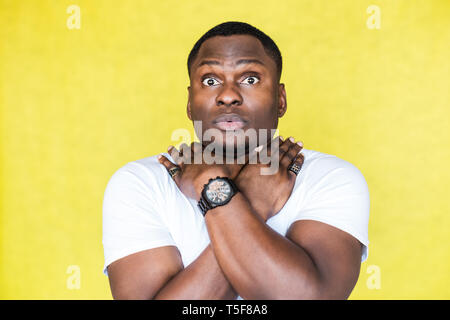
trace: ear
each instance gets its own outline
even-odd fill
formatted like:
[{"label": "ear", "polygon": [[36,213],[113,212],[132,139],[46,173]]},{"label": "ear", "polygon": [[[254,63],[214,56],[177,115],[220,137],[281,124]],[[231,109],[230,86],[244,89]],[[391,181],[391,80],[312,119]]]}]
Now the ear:
[{"label": "ear", "polygon": [[287,101],[286,96],[285,85],[281,83],[280,82],[278,89],[279,92],[278,93],[279,98],[278,105],[278,117],[281,118],[285,113],[287,109]]},{"label": "ear", "polygon": [[187,110],[187,114],[188,118],[192,121],[191,107],[190,100],[191,96],[190,91],[190,86],[187,87],[188,91],[188,97]]}]

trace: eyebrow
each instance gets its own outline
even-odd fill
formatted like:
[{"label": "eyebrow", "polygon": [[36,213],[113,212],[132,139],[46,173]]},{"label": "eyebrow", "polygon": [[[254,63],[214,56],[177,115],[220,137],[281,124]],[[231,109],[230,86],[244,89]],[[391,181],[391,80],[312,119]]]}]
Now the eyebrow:
[{"label": "eyebrow", "polygon": [[[250,64],[253,63],[258,64],[264,66],[265,64],[261,61],[257,59],[241,59],[236,62],[236,65],[246,64]],[[215,60],[204,60],[197,66],[199,67],[205,65],[222,65],[219,61]]]}]

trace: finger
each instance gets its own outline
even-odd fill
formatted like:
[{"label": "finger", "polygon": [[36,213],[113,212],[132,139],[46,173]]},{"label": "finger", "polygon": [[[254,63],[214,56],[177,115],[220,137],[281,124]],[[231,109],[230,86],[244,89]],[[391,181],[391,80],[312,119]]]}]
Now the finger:
[{"label": "finger", "polygon": [[300,152],[294,161],[294,163],[295,163],[301,167],[303,166],[304,162],[304,155],[301,153]]},{"label": "finger", "polygon": [[[166,169],[168,171],[173,168],[178,167],[180,166],[178,166],[173,163],[163,155],[158,155],[158,160]],[[181,173],[180,171],[179,173],[172,178],[176,181],[178,180]]]},{"label": "finger", "polygon": [[280,141],[279,152],[280,159],[283,158],[284,154],[288,151],[292,143],[293,139],[291,136],[290,138],[285,140],[281,142]]},{"label": "finger", "polygon": [[278,136],[270,141],[270,143],[265,145],[262,149],[258,154],[259,162],[265,164],[270,164],[275,162],[278,164],[280,160],[280,151],[281,145],[285,142],[281,136]]},{"label": "finger", "polygon": [[171,156],[175,163],[178,163],[181,158],[180,151],[176,148],[173,146],[169,146],[168,151],[169,155]]},{"label": "finger", "polygon": [[183,163],[190,163],[191,157],[191,147],[186,144],[187,143],[182,143],[179,147],[180,153],[180,157],[179,161],[176,162],[180,165]]},{"label": "finger", "polygon": [[191,145],[191,150],[192,154],[194,154],[198,152],[202,152],[203,150],[203,145],[199,142],[192,142]]},{"label": "finger", "polygon": [[195,152],[201,152],[203,150],[202,145],[200,142],[193,142],[191,145],[191,150]]},{"label": "finger", "polygon": [[191,163],[196,164],[201,164],[203,161],[203,147],[201,143],[199,142],[193,142],[191,145]]},{"label": "finger", "polygon": [[294,162],[295,163],[301,167],[302,165],[303,167],[304,161],[304,155],[303,153],[299,153],[295,159]]},{"label": "finger", "polygon": [[303,143],[299,142],[295,143],[295,140],[291,139],[290,142],[291,143],[288,150],[283,156],[284,157],[280,160],[282,164],[282,165],[286,167],[290,165],[300,152],[301,151],[303,147]]},{"label": "finger", "polygon": [[278,137],[273,138],[269,143],[265,144],[263,148],[260,152],[264,151],[265,152],[270,156],[273,154],[279,154],[280,152],[280,148],[281,146],[284,142],[285,141],[282,136],[278,136]]},{"label": "finger", "polygon": [[292,174],[298,176],[298,174],[300,174],[302,166],[303,166],[304,160],[304,155],[301,153],[299,153],[297,157],[296,157],[292,163],[293,164],[294,164],[299,168],[300,168],[297,173],[293,172],[289,170],[288,169],[288,174]]},{"label": "finger", "polygon": [[[281,164],[282,164],[282,160],[285,154],[289,149],[292,143],[289,139],[287,139],[283,141],[280,141],[278,148],[275,148],[275,150],[276,152],[271,155],[271,161],[276,161]],[[274,148],[272,148],[271,147],[272,151],[274,151]]]},{"label": "finger", "polygon": [[159,162],[168,170],[176,166],[175,164],[170,161],[167,157],[161,154],[157,156]]},{"label": "finger", "polygon": [[178,149],[171,145],[172,146],[169,146],[167,151],[168,153],[172,158],[176,163],[176,159],[180,158],[180,154]]}]

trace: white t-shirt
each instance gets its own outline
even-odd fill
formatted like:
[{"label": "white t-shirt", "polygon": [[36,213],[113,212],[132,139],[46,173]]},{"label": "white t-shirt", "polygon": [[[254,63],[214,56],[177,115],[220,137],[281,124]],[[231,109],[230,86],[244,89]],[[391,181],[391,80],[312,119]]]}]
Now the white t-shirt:
[{"label": "white t-shirt", "polygon": [[[204,218],[195,200],[186,197],[178,188],[163,165],[158,162],[156,155],[127,163],[113,174],[106,187],[103,204],[103,241],[105,261],[103,271],[107,276],[107,266],[113,262],[128,255],[144,250],[171,245],[178,247],[185,268],[195,260],[210,242]],[[361,259],[365,261],[368,255],[368,227],[370,202],[368,186],[360,170],[350,163],[335,156],[311,150],[303,149],[304,163],[297,177],[292,194],[280,212],[268,220],[267,224],[278,233],[284,236],[292,223],[298,220],[316,220],[338,228],[350,234],[361,242],[364,246]],[[168,154],[163,153],[168,159],[173,160]]]}]

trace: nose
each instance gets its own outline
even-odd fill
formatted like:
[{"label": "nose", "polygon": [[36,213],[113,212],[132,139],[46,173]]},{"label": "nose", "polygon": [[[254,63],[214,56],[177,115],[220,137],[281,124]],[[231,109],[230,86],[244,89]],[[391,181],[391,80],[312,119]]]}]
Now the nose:
[{"label": "nose", "polygon": [[226,85],[216,98],[216,102],[217,106],[223,106],[221,105],[230,106],[238,106],[242,104],[242,97],[239,92],[233,85]]}]

